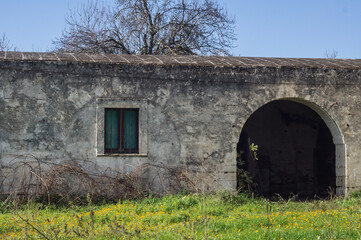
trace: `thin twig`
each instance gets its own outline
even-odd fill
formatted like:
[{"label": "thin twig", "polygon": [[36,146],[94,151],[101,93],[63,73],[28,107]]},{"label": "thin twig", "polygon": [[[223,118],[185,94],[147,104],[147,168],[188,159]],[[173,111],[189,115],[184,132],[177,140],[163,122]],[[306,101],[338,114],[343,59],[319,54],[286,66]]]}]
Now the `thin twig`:
[{"label": "thin twig", "polygon": [[26,219],[23,218],[19,215],[21,214],[16,213],[17,216],[23,221],[30,226],[42,236],[46,239],[49,240],[51,240],[37,228]]}]

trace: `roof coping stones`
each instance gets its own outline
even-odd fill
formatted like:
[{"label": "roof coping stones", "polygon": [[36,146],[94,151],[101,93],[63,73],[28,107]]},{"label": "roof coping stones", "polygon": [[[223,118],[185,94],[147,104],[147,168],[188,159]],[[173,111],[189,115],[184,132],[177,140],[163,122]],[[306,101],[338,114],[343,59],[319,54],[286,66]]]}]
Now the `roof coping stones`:
[{"label": "roof coping stones", "polygon": [[186,65],[220,67],[242,67],[246,68],[255,67],[272,67],[279,68],[283,67],[302,68],[342,68],[361,69],[361,59],[338,59],[294,58],[279,58],[247,57],[212,56],[200,56],[192,55],[188,56],[166,55],[131,55],[109,54],[68,53],[42,52],[38,53],[34,52],[0,52],[0,61],[40,61],[73,62],[98,63],[125,64],[139,64],[150,65],[148,64],[169,66],[176,65]]}]

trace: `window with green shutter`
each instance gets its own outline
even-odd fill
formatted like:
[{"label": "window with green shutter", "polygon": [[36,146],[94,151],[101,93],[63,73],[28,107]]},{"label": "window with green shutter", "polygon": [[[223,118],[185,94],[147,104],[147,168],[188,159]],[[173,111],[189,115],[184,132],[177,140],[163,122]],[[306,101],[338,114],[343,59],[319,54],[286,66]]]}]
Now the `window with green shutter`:
[{"label": "window with green shutter", "polygon": [[138,153],[139,151],[138,143],[139,129],[139,122],[138,118],[139,114],[139,109],[113,108],[105,108],[105,153]]}]

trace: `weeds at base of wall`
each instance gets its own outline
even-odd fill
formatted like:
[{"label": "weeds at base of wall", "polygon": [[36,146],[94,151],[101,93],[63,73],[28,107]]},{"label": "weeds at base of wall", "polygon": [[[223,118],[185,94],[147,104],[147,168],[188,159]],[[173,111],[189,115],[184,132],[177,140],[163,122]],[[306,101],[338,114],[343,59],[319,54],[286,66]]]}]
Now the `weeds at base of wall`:
[{"label": "weeds at base of wall", "polygon": [[[9,164],[0,166],[0,195],[2,202],[0,208],[6,208],[10,202],[15,205],[31,201],[46,203],[67,204],[88,204],[90,200],[92,203],[101,202],[116,202],[123,199],[132,199],[142,197],[149,195],[159,195],[159,193],[174,193],[183,191],[200,193],[205,191],[210,186],[205,186],[204,181],[204,167],[200,166],[200,171],[191,171],[185,167],[180,168],[160,166],[149,164],[144,164],[137,166],[126,166],[127,171],[108,169],[99,172],[94,165],[89,161],[82,161],[76,160],[55,164],[35,157],[31,155],[22,155],[20,156],[15,156]],[[197,182],[202,181],[202,188],[198,188]],[[159,186],[159,189],[154,189],[154,185]],[[154,177],[149,180],[150,175]]]}]

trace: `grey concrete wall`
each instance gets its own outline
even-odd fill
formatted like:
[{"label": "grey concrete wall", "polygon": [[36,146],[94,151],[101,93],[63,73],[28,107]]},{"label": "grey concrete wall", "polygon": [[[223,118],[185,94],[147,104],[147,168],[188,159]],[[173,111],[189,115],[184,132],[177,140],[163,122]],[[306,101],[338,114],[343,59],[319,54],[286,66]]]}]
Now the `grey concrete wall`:
[{"label": "grey concrete wall", "polygon": [[[319,113],[329,127],[336,145],[336,168],[338,193],[343,194],[348,189],[361,189],[360,139],[361,105],[361,68],[319,67],[274,67],[250,66],[246,67],[197,65],[144,64],[54,61],[36,61],[2,60],[0,65],[0,163],[4,166],[20,155],[30,154],[46,162],[59,163],[71,160],[80,164],[91,162],[93,167],[103,172],[110,168],[114,170],[130,171],[139,165],[147,163],[159,166],[188,169],[196,180],[197,171],[203,172],[201,179],[207,182],[210,189],[236,189],[236,146],[243,126],[251,114],[266,103],[279,99],[287,99],[304,103]],[[140,154],[110,155],[104,154],[102,138],[104,124],[102,115],[105,107],[136,107],[140,109]],[[147,183],[154,189],[161,191],[165,189],[154,176],[158,172],[149,170],[143,177],[148,179]]]}]

